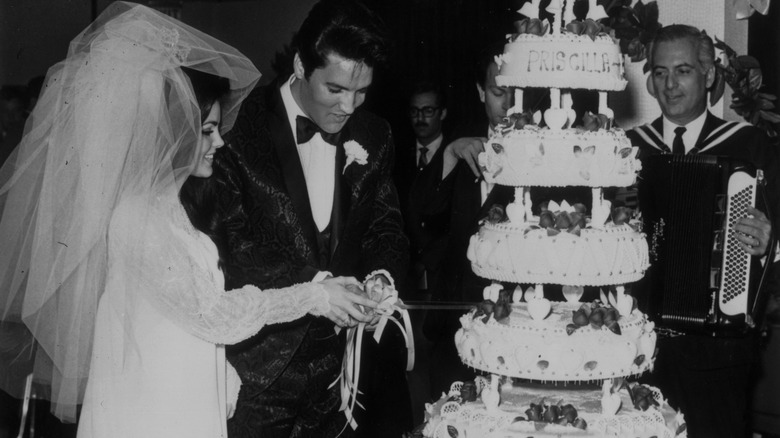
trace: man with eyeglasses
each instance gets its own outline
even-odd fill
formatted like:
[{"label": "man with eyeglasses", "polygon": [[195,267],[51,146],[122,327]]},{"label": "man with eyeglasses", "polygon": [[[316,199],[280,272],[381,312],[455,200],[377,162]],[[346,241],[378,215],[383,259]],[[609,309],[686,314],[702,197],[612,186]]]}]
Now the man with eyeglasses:
[{"label": "man with eyeglasses", "polygon": [[447,112],[444,93],[438,84],[430,82],[421,82],[416,84],[411,97],[408,112],[416,140],[416,163],[418,171],[426,167],[430,164],[440,147],[443,139],[442,128],[443,122],[446,118]]},{"label": "man with eyeglasses", "polygon": [[445,138],[442,127],[447,115],[446,100],[444,90],[438,83],[427,81],[419,81],[413,85],[409,100],[408,115],[415,137],[415,147],[398,153],[406,155],[400,158],[397,181],[402,198],[402,210],[404,214],[406,230],[410,240],[411,252],[410,269],[406,293],[415,299],[428,299],[430,290],[434,288],[433,282],[438,276],[438,271],[445,247],[448,228],[448,215],[446,211],[433,212],[429,209],[432,197],[436,195],[433,191],[441,176]]},{"label": "man with eyeglasses", "polygon": [[[476,159],[492,129],[502,121],[511,105],[513,94],[510,89],[497,86],[495,78],[499,71],[493,57],[503,52],[504,41],[500,40],[483,50],[474,66],[474,81],[480,100],[484,104],[485,120],[475,126],[467,126],[455,140],[442,147],[442,164],[437,175],[438,183],[433,191],[439,196],[427,205],[429,209],[440,208],[444,209],[449,224],[446,247],[439,277],[432,292],[432,300],[450,302],[479,302],[482,298],[482,290],[490,282],[474,275],[466,255],[469,237],[477,231],[479,221],[494,204],[506,205],[513,197],[513,188],[487,184],[480,172]],[[430,356],[430,393],[432,397],[446,391],[452,381],[464,381],[473,379],[475,373],[460,362],[453,340],[454,334],[460,326],[459,319],[463,310],[428,312],[423,328],[424,334],[433,344]]]}]

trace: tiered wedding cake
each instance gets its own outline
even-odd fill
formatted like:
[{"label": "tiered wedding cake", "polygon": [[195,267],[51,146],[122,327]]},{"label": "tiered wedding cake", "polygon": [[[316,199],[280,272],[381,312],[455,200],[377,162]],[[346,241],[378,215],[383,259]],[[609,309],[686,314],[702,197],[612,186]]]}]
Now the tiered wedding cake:
[{"label": "tiered wedding cake", "polygon": [[[607,105],[606,92],[622,90],[626,84],[619,46],[597,21],[604,10],[591,1],[587,20],[575,21],[570,1],[553,0],[547,10],[553,13],[552,33],[547,33],[548,23],[538,19],[538,0],[532,0],[519,11],[530,18],[517,23],[518,33],[510,38],[503,55],[496,60],[500,68],[497,84],[515,87],[515,105],[506,121],[488,141],[480,158],[486,181],[515,187],[515,200],[504,209],[494,209],[477,234],[472,236],[468,252],[475,274],[497,281],[485,290],[485,301],[461,319],[462,327],[454,338],[463,363],[490,375],[471,382],[457,382],[440,401],[427,407],[429,419],[423,434],[438,437],[548,437],[571,436],[606,437],[685,437],[683,416],[666,405],[659,389],[626,382],[625,378],[651,370],[656,340],[653,324],[636,307],[634,298],[624,293],[623,284],[641,279],[648,264],[648,247],[630,210],[614,207],[603,198],[601,188],[633,185],[640,166],[636,153],[622,130],[612,127],[613,114]],[[532,215],[530,189],[540,187],[591,186],[593,194],[590,213],[583,206],[551,203],[537,216]],[[599,114],[588,114],[577,128],[570,89],[599,90]],[[541,116],[522,112],[522,87],[550,87],[551,107]],[[543,295],[544,284],[562,285],[567,302],[549,302]],[[602,287],[601,299],[590,303],[579,303],[584,286]],[[498,281],[533,285],[525,289],[506,290]]]}]

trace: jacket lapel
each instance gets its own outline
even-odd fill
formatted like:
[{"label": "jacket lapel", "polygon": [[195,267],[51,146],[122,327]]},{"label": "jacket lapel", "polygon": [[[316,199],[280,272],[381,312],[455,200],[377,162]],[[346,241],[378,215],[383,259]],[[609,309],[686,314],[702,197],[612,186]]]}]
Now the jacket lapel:
[{"label": "jacket lapel", "polygon": [[346,157],[343,145],[344,141],[348,138],[348,131],[345,125],[344,131],[340,137],[340,143],[337,147],[336,156],[334,197],[331,218],[331,231],[330,250],[331,260],[335,253],[342,236],[347,219],[351,202],[350,185],[342,171],[346,162]]},{"label": "jacket lapel", "polygon": [[[305,179],[293,134],[288,121],[287,113],[281,98],[281,94],[278,88],[274,88],[270,98],[269,106],[276,116],[269,124],[269,129],[280,164],[288,194],[299,217],[301,226],[301,232],[312,250],[312,256],[316,255],[318,246],[316,235],[317,229],[313,219]],[[313,258],[318,260],[314,262],[314,266],[319,266],[318,257]]]},{"label": "jacket lapel", "polygon": [[695,148],[698,150],[704,141],[710,134],[714,130],[721,124],[708,110],[706,117],[700,133],[695,144]]},{"label": "jacket lapel", "polygon": [[671,153],[672,150],[670,145],[666,145],[663,140],[664,140],[663,117],[659,117],[653,121],[650,126],[655,132],[651,131],[650,136],[651,141],[648,143],[650,144],[666,153]]},{"label": "jacket lapel", "polygon": [[661,135],[661,139],[663,139],[663,118],[661,117],[656,118],[651,124],[652,127]]}]

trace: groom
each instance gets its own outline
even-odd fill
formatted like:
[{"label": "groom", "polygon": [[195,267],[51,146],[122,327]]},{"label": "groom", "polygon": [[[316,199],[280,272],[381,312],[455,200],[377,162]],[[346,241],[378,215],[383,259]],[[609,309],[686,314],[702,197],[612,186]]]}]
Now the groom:
[{"label": "groom", "polygon": [[[262,288],[278,288],[335,275],[351,275],[361,279],[378,269],[386,269],[396,280],[402,277],[408,262],[408,242],[403,233],[397,194],[390,177],[394,148],[388,122],[360,109],[372,80],[375,67],[386,60],[386,40],[375,16],[359,3],[339,0],[324,0],[314,6],[294,38],[294,74],[280,85],[258,88],[245,100],[226,146],[215,157],[218,180],[219,220],[226,246],[222,259],[228,289],[252,283]],[[340,308],[331,319],[307,317],[292,323],[268,327],[253,338],[228,350],[228,357],[243,381],[236,412],[228,424],[230,437],[336,436],[346,422],[339,411],[338,385],[327,388],[338,376],[343,348],[334,331],[334,324],[343,327],[355,325]],[[377,374],[373,369],[364,374],[364,382]],[[357,430],[365,430],[372,422],[366,419]],[[369,402],[365,409],[380,407]],[[397,372],[403,374],[403,362]],[[391,398],[387,404],[399,403]]]}]

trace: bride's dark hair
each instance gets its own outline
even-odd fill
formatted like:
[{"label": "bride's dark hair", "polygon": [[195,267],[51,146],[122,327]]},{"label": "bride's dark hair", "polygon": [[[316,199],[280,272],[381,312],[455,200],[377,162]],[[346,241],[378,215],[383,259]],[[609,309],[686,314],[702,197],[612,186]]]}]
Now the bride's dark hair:
[{"label": "bride's dark hair", "polygon": [[[179,193],[180,200],[191,222],[195,228],[209,236],[216,243],[222,255],[221,241],[215,212],[215,195],[213,189],[213,184],[209,184],[206,178],[191,176],[186,179]],[[193,89],[201,114],[201,122],[205,121],[214,103],[225,97],[230,91],[229,82],[227,78],[215,76],[204,72],[182,67],[182,69],[189,79]]]}]

